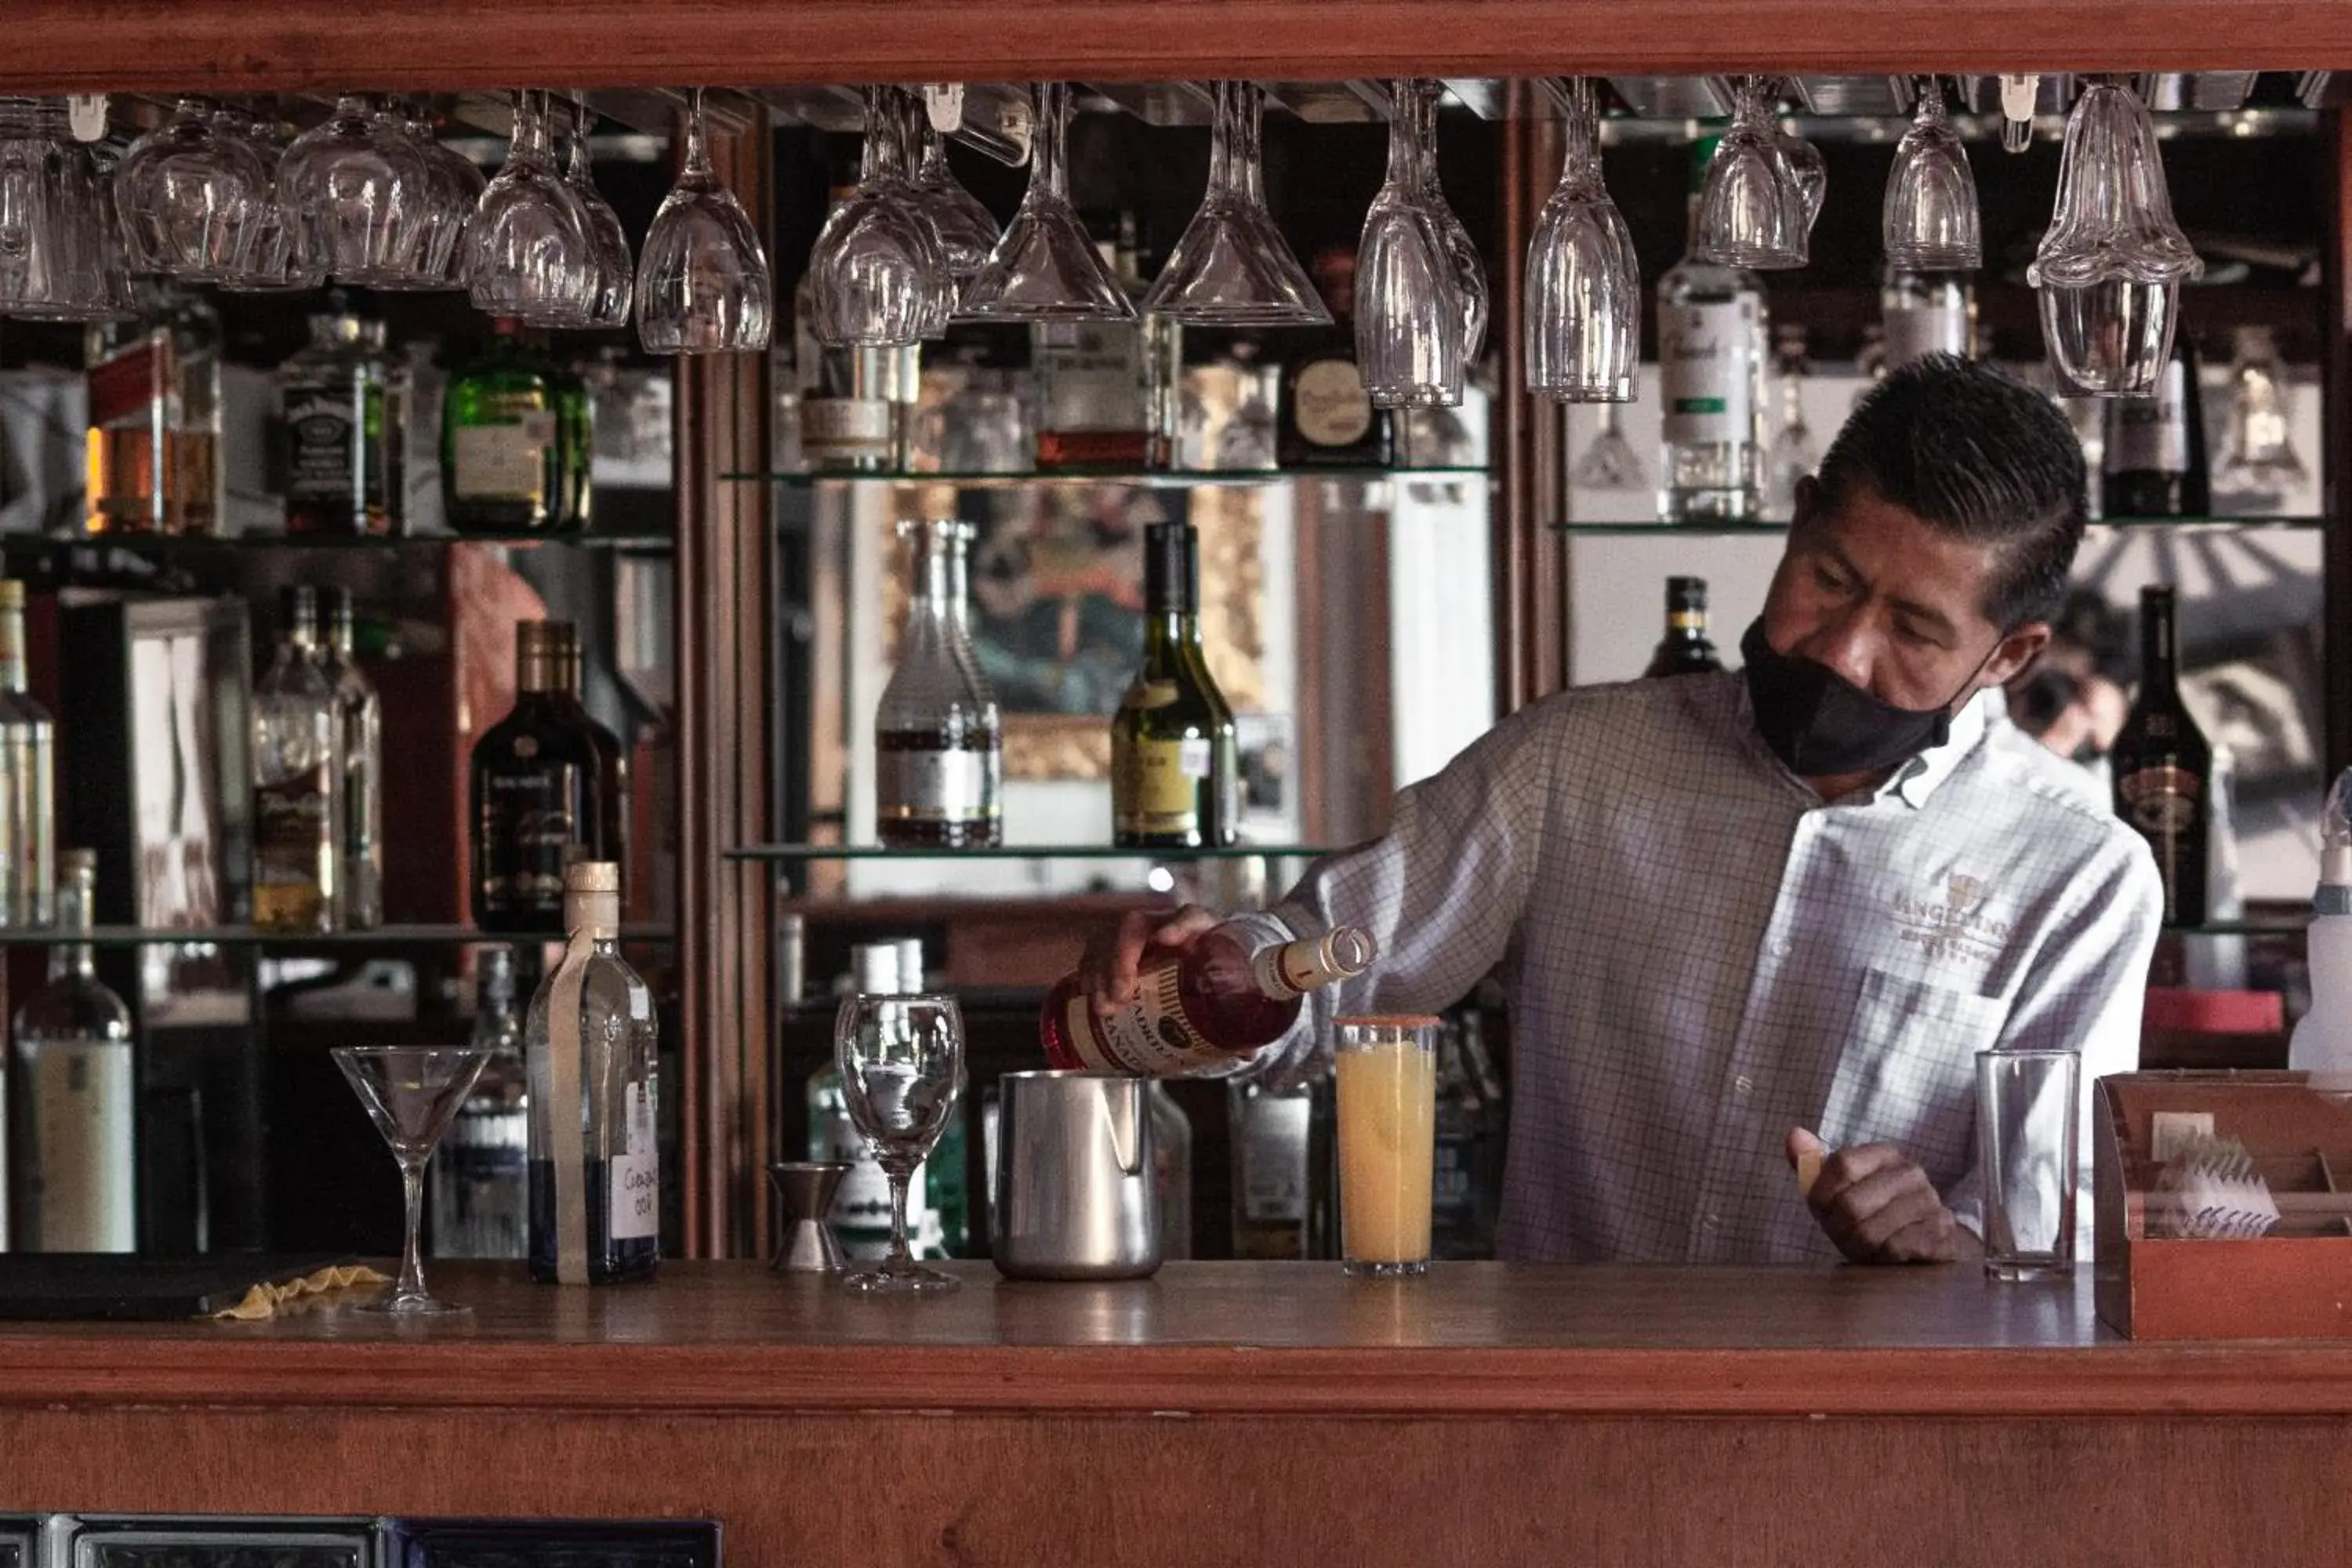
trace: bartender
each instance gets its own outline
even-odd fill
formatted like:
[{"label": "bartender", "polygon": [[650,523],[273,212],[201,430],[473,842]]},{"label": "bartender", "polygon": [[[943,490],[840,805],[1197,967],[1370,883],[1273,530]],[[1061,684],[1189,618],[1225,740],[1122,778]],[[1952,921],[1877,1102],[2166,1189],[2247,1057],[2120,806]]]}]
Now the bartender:
[{"label": "bartender", "polygon": [[[1742,638],[1743,671],[1573,689],[1514,712],[1432,778],[1399,793],[1385,837],[1319,861],[1279,907],[1234,921],[1253,947],[1360,923],[1380,940],[1381,964],[1365,978],[1314,994],[1299,1026],[1255,1066],[1280,1078],[1314,1070],[1336,1012],[1436,1010],[1495,972],[1509,997],[1515,1055],[1513,1118],[1496,1248],[1514,1260],[1722,1264],[1844,1258],[1874,1264],[1953,1260],[1980,1249],[1973,1057],[1987,1047],[2064,1047],[2081,1053],[2084,1083],[2135,1067],[2142,992],[2161,916],[2153,857],[2067,765],[2011,724],[2000,690],[2045,647],[2084,525],[2083,458],[2069,425],[2046,398],[1996,368],[1934,355],[1892,373],[1857,405],[1813,477],[1805,479],[1762,616]],[[1129,997],[1144,952],[1188,945],[1221,920],[1192,908],[1129,918],[1089,944],[1083,972],[1100,1007]]]}]

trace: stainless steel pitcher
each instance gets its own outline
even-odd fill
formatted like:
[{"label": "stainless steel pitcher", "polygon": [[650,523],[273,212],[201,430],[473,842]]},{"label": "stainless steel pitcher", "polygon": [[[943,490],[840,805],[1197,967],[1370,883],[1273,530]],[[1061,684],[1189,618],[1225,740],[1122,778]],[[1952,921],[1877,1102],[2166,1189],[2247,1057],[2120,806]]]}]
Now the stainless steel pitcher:
[{"label": "stainless steel pitcher", "polygon": [[1069,1071],[1029,1071],[1003,1075],[991,1226],[992,1255],[1000,1271],[1016,1279],[1090,1280],[1139,1279],[1154,1273],[1162,1260],[1151,1123],[1145,1080],[1123,1075]]}]

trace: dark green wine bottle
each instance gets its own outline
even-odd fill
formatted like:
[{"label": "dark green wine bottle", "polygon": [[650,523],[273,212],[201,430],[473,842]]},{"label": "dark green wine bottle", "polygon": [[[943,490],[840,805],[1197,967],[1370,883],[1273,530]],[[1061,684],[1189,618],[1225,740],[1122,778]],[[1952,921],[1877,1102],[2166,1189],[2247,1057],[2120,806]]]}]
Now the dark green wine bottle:
[{"label": "dark green wine bottle", "polygon": [[523,342],[520,324],[507,318],[493,322],[494,336],[482,353],[451,378],[445,395],[441,437],[443,500],[447,525],[456,533],[555,531],[564,526],[573,503],[569,461],[572,446],[557,386],[545,367]]},{"label": "dark green wine bottle", "polygon": [[1203,847],[1234,843],[1238,818],[1238,763],[1234,716],[1207,667],[1199,638],[1197,534],[1189,522],[1150,524],[1145,543],[1145,641],[1142,666],[1112,723],[1112,773],[1115,844],[1135,847]]}]

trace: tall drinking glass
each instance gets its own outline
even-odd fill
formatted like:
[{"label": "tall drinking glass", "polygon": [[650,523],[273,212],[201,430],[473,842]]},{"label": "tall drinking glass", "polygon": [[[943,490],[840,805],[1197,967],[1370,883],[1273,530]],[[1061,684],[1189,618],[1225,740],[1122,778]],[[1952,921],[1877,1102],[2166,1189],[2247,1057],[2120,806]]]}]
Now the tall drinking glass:
[{"label": "tall drinking glass", "polygon": [[963,1026],[955,999],[934,994],[855,994],[845,998],[836,1013],[835,1056],[850,1119],[873,1149],[891,1185],[892,1214],[889,1252],[880,1264],[845,1277],[844,1288],[866,1294],[938,1294],[957,1289],[955,1279],[916,1263],[907,1238],[908,1184],[942,1133],[965,1083]]},{"label": "tall drinking glass", "polygon": [[362,1305],[362,1309],[405,1318],[457,1314],[471,1309],[432,1297],[425,1287],[419,1242],[425,1173],[436,1146],[491,1055],[486,1047],[336,1047],[330,1053],[391,1149],[403,1176],[405,1213],[404,1248],[399,1279],[388,1293]]},{"label": "tall drinking glass", "polygon": [[1622,402],[1632,399],[1638,359],[1641,305],[1639,266],[1629,232],[1602,180],[1595,89],[1590,79],[1579,79],[1570,89],[1563,167],[1559,184],[1541,209],[1529,242],[1525,280],[1525,343],[1529,389],[1568,401]]},{"label": "tall drinking glass", "polygon": [[1464,394],[1465,323],[1458,297],[1453,261],[1443,228],[1422,201],[1423,174],[1417,141],[1421,83],[1402,81],[1393,86],[1387,178],[1370,205],[1360,237],[1357,262],[1354,330],[1364,389],[1375,407],[1458,405]]},{"label": "tall drinking glass", "polygon": [[1993,1049],[1976,1057],[1978,1154],[1983,1183],[1985,1268],[1992,1277],[2012,1282],[2067,1272],[2074,1260],[2080,1079],[2080,1055],[2072,1049]]},{"label": "tall drinking glass", "polygon": [[1401,1278],[1424,1274],[1430,1258],[1434,1152],[1435,1047],[1440,1021],[1432,1016],[1348,1016],[1336,1019],[1335,1064],[1343,1259],[1347,1274],[1362,1278]]}]

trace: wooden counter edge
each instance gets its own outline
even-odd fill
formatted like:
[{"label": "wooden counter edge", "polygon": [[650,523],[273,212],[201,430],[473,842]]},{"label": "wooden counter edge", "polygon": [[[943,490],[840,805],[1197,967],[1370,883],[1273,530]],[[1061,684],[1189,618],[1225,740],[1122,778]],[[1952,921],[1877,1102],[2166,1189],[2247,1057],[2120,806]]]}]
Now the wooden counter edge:
[{"label": "wooden counter edge", "polygon": [[14,1406],[623,1410],[708,1415],[843,1412],[1448,1416],[1783,1415],[1792,1417],[1959,1416],[2300,1416],[2352,1415],[2352,1345],[2111,1346],[2090,1349],[1274,1349],[1242,1346],[551,1345],[303,1342],[75,1341],[25,1336],[0,1339],[0,1409]]}]

